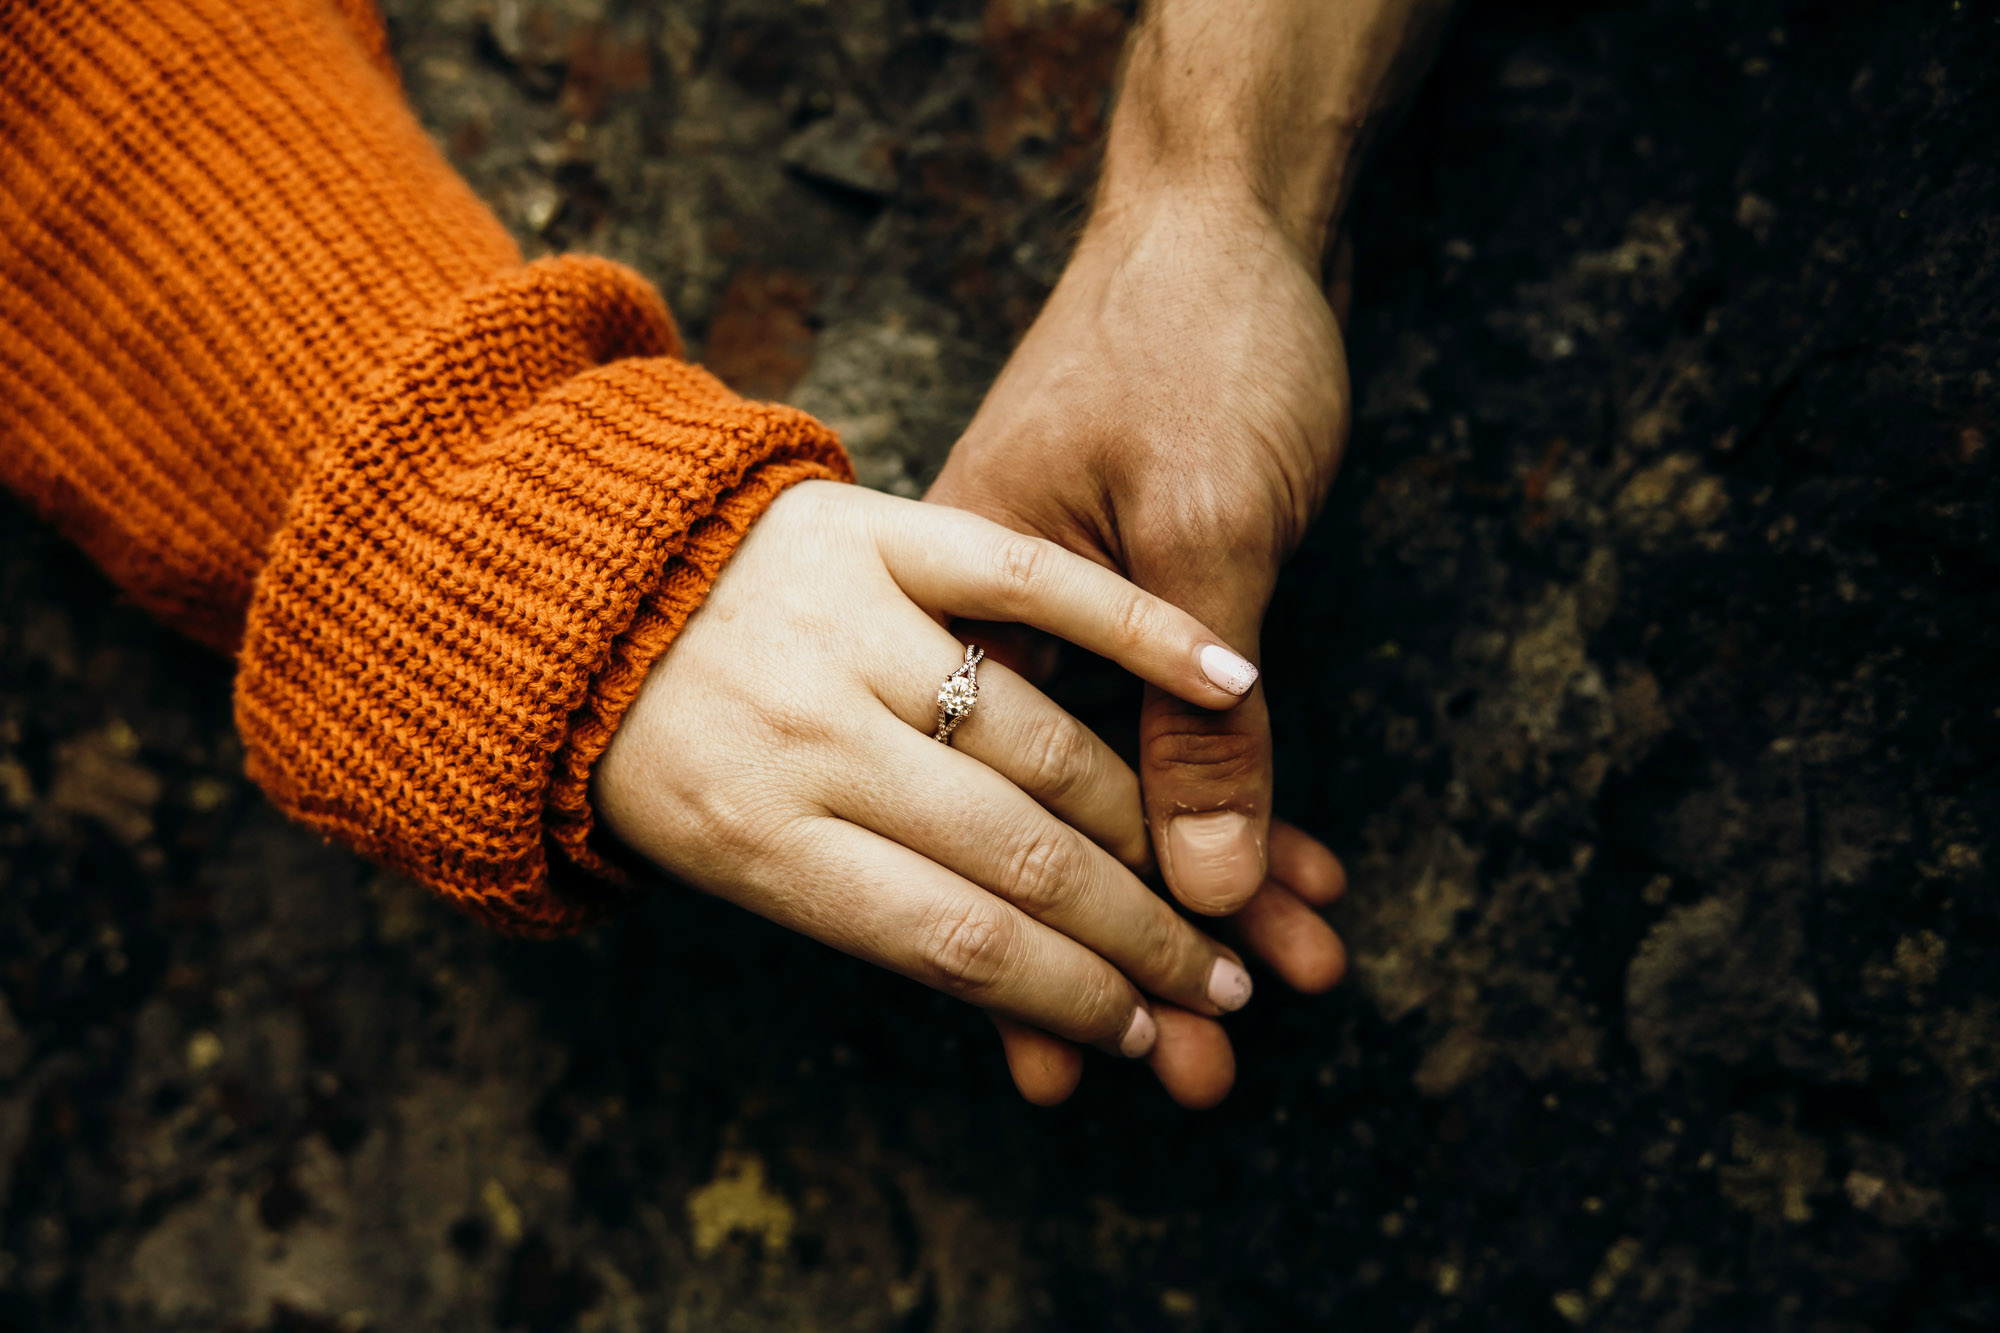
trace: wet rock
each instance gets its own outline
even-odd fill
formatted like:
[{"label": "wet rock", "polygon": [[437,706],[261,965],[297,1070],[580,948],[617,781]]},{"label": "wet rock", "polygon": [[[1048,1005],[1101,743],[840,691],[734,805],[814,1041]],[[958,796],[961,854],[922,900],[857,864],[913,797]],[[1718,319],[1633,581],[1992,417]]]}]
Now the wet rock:
[{"label": "wet rock", "polygon": [[122,723],[57,746],[56,771],[47,802],[52,810],[93,820],[125,843],[138,843],[150,837],[154,829],[152,810],[164,789],[159,775],[137,762],[138,738]]},{"label": "wet rock", "polygon": [[1736,1115],[1733,1120],[1729,1161],[1718,1169],[1719,1186],[1725,1199],[1768,1224],[1801,1225],[1814,1218],[1814,1197],[1824,1189],[1827,1152],[1825,1143],[1785,1125],[1767,1123],[1748,1115]]},{"label": "wet rock", "polygon": [[785,143],[780,154],[784,164],[805,179],[876,200],[885,199],[895,193],[898,183],[899,140],[892,128],[858,113],[842,112],[813,122]]},{"label": "wet rock", "polygon": [[0,1081],[12,1080],[25,1068],[32,1054],[31,1039],[18,1023],[4,997],[0,995]]},{"label": "wet rock", "polygon": [[[20,515],[0,544],[0,1323],[63,1329],[737,1328],[1624,1329],[1686,1333],[2000,1327],[1989,1144],[2000,1119],[2000,715],[1994,714],[1995,268],[2000,178],[1983,144],[2000,43],[1979,7],[1688,6],[1469,6],[1428,95],[1362,188],[1349,345],[1359,422],[1326,517],[1281,585],[1263,643],[1278,746],[1278,807],[1346,857],[1352,983],[1328,997],[1291,997],[1271,978],[1230,1026],[1241,1082],[1226,1105],[1198,1118],[1169,1109],[1141,1072],[1094,1061],[1076,1101],[1052,1114],[1017,1105],[978,1015],[673,890],[584,940],[530,947],[495,939],[283,823],[242,786],[227,669],[148,624],[48,530]],[[425,124],[531,254],[578,245],[634,265],[660,284],[698,357],[838,424],[869,484],[918,494],[1059,272],[1089,186],[1128,4],[962,0],[389,0],[397,57]]]},{"label": "wet rock", "polygon": [[817,333],[815,326],[816,284],[804,275],[790,270],[769,271],[747,265],[732,278],[710,324],[702,358],[704,365],[742,395],[755,399],[786,399],[812,361]]},{"label": "wet rock", "polygon": [[960,320],[948,310],[892,282],[875,284],[855,297],[849,307],[831,320],[820,338],[812,365],[789,399],[838,429],[863,484],[914,498],[935,475],[951,445],[979,403],[995,364],[990,354],[965,336]]},{"label": "wet rock", "polygon": [[1909,1180],[1906,1155],[1898,1148],[1858,1137],[1853,1146],[1853,1163],[1842,1182],[1842,1189],[1852,1206],[1889,1226],[1898,1228],[1935,1227],[1944,1222],[1949,1199],[1942,1190],[1924,1186]]},{"label": "wet rock", "polygon": [[1761,1059],[1808,1072],[1819,1066],[1821,1004],[1817,994],[1798,972],[1804,963],[1804,941],[1796,921],[1781,911],[1747,921],[1748,905],[1741,899],[1716,896],[1667,912],[1647,933],[1628,969],[1625,994],[1627,1035],[1638,1050],[1645,1073],[1655,1084],[1704,1060],[1741,1068]]}]

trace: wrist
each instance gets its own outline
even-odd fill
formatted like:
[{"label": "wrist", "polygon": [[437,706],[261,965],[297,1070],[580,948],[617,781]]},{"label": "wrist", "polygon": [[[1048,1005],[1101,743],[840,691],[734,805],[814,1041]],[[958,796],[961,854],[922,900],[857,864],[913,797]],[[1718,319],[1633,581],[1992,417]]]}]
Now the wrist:
[{"label": "wrist", "polygon": [[1087,269],[1119,268],[1142,256],[1172,264],[1183,263],[1192,247],[1209,254],[1281,253],[1317,279],[1327,239],[1325,220],[1288,217],[1253,190],[1221,180],[1155,176],[1144,181],[1108,179],[1096,196],[1073,259]]},{"label": "wrist", "polygon": [[1179,214],[1210,225],[1277,233],[1316,266],[1324,258],[1352,183],[1352,165],[1358,158],[1355,133],[1336,129],[1316,143],[1316,150],[1280,167],[1266,150],[1229,150],[1219,144],[1200,154],[1163,154],[1148,144],[1121,144],[1115,127],[1104,153],[1104,168],[1090,212],[1090,226]]},{"label": "wrist", "polygon": [[1096,194],[1079,245],[1079,253],[1102,247],[1120,253],[1147,235],[1198,234],[1205,244],[1254,244],[1264,247],[1275,241],[1312,269],[1319,265],[1331,237],[1332,210],[1284,208],[1247,181],[1229,179],[1226,173],[1179,173],[1155,170],[1144,175],[1115,173],[1108,168]]},{"label": "wrist", "polygon": [[1240,13],[1210,0],[1161,0],[1134,35],[1107,140],[1095,209],[1108,213],[1144,213],[1165,200],[1226,221],[1254,219],[1274,227],[1316,262],[1324,253],[1349,191],[1380,96],[1381,71],[1356,48],[1316,31],[1328,12],[1275,0],[1248,0]]}]

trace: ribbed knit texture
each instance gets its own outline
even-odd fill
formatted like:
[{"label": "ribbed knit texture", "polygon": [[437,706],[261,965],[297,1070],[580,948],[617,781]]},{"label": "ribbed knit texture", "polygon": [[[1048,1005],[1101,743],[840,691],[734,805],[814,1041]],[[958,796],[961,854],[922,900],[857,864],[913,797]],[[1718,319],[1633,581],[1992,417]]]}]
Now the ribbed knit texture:
[{"label": "ribbed knit texture", "polygon": [[505,928],[540,935],[578,925],[619,895],[566,867],[609,873],[592,839],[587,777],[647,671],[699,603],[742,534],[783,486],[804,477],[849,475],[831,433],[795,410],[745,402],[684,361],[667,311],[637,275],[604,261],[572,258],[525,265],[504,231],[440,157],[399,98],[378,20],[357,0],[0,0],[0,476],[86,549],[138,602],[238,660],[237,709],[252,774],[281,807]]}]

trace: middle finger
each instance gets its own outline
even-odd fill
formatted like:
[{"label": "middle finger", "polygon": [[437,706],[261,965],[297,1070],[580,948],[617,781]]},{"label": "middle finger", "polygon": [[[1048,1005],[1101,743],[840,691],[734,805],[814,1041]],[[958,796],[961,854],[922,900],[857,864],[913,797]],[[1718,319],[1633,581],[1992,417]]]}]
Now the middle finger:
[{"label": "middle finger", "polygon": [[1234,954],[1193,927],[1113,857],[1052,815],[992,768],[936,742],[884,712],[878,725],[863,728],[876,779],[842,792],[832,804],[838,814],[929,857],[1100,954],[1144,990],[1202,1013],[1215,1014],[1239,1008],[1249,997],[1250,978]]},{"label": "middle finger", "polygon": [[[977,666],[978,704],[954,731],[950,747],[988,766],[1139,875],[1149,874],[1154,865],[1137,775],[1104,740],[1021,675],[989,658]],[[894,700],[886,701],[899,718],[922,731],[930,729],[935,707],[935,688],[913,677],[905,685],[900,672]]]}]

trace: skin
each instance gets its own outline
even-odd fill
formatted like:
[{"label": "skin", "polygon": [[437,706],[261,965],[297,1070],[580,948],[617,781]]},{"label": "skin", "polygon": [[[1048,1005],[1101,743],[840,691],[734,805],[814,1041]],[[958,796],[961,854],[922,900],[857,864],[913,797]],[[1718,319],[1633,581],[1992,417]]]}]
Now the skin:
[{"label": "skin", "polygon": [[962,663],[963,647],[947,627],[957,617],[1029,624],[1104,656],[1196,710],[1234,705],[1248,669],[1196,618],[1059,546],[960,511],[815,481],[790,489],[759,520],[645,685],[593,775],[595,807],[611,833],[679,878],[842,950],[979,1004],[1005,1019],[1128,1059],[1152,1055],[1160,1032],[1154,1010],[1209,1020],[1248,999],[1249,980],[1235,951],[1197,930],[1127,868],[1148,855],[1136,776],[1101,740],[1003,664],[980,666],[980,702],[946,747],[933,740],[937,684]]},{"label": "skin", "polygon": [[[1278,570],[1317,514],[1338,464],[1351,421],[1345,350],[1330,294],[1346,284],[1330,242],[1366,149],[1421,76],[1450,10],[1447,0],[1154,0],[1133,35],[1093,212],[1065,273],[927,497],[1052,540],[1192,612],[1252,661]],[[1148,830],[1168,889],[1191,912],[1228,919],[1226,931],[1294,988],[1316,992],[1337,982],[1346,964],[1339,940],[1317,913],[1345,889],[1345,873],[1326,847],[1272,819],[1271,728],[1261,685],[1228,710],[1208,710],[1149,687],[1141,710],[1139,771]],[[1188,1107],[1214,1104],[1232,1083],[1235,1059],[1219,1024],[1162,996],[1152,1066],[1169,1094]],[[1053,1104],[1071,1093],[1083,1067],[1077,1046],[1008,1014],[995,1015],[1016,1084],[1030,1101]]]},{"label": "skin", "polygon": [[[1250,999],[1242,955],[1176,911],[1141,878],[1157,868],[1183,906],[1225,921],[1226,932],[1301,991],[1334,985],[1346,965],[1338,940],[1317,914],[1346,887],[1339,861],[1307,835],[1270,819],[1269,721],[1252,661],[1277,569],[1319,509],[1348,429],[1344,347],[1322,284],[1321,259],[1376,107],[1388,104],[1422,37],[1427,0],[1158,0],[1136,32],[1096,208],[1069,270],[940,477],[930,506],[819,482],[794,487],[762,516],[641,691],[593,776],[593,802],[607,830],[672,874],[818,940],[983,1006],[999,1025],[1015,1082],[1032,1102],[1058,1102],[1076,1086],[1083,1046],[1148,1062],[1170,1095],[1189,1107],[1213,1104],[1234,1080],[1234,1055],[1216,1019]],[[954,622],[995,622],[1047,631],[1124,667],[1146,683],[1139,773],[996,654],[980,671],[981,702],[946,748],[932,741],[937,684],[963,661]]]}]

